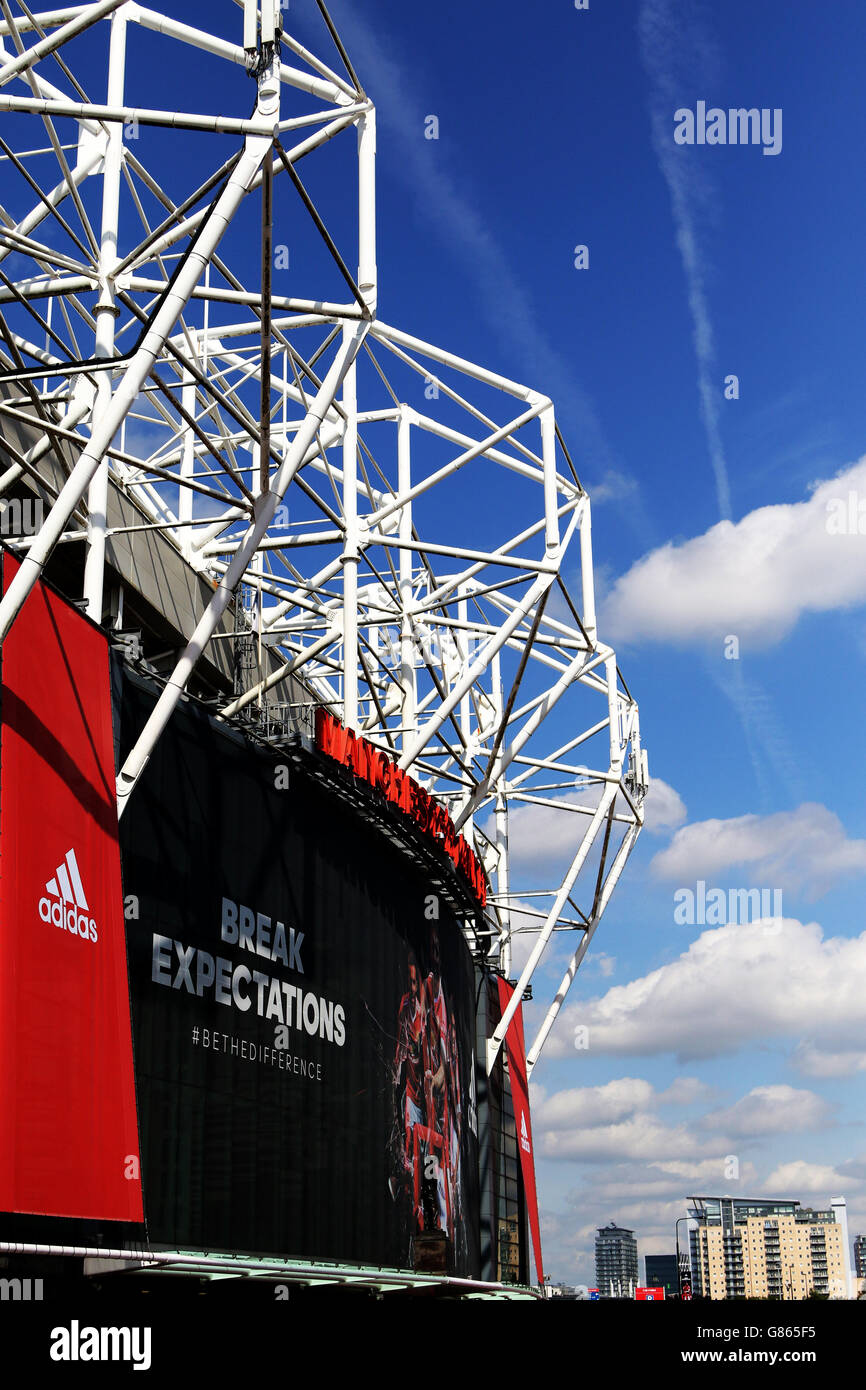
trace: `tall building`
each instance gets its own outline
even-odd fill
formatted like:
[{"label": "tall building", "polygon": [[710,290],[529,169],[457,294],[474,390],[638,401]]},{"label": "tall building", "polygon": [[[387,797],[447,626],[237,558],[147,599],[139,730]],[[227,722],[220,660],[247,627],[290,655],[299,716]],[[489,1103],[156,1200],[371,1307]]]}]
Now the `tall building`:
[{"label": "tall building", "polygon": [[753,1298],[805,1299],[813,1291],[847,1298],[850,1288],[845,1203],[837,1198],[827,1210],[803,1209],[797,1201],[742,1199],[727,1197],[693,1197],[689,1215],[696,1224],[690,1232],[694,1295],[712,1299]]},{"label": "tall building", "polygon": [[631,1298],[638,1281],[638,1267],[637,1244],[633,1231],[612,1224],[599,1229],[595,1244],[596,1266],[596,1280],[600,1298]]},{"label": "tall building", "polygon": [[664,1287],[666,1298],[679,1297],[679,1282],[676,1253],[668,1255],[646,1255],[645,1260],[645,1284],[649,1287]]},{"label": "tall building", "polygon": [[866,1236],[860,1234],[855,1238],[854,1245],[854,1252],[855,1272],[858,1279],[866,1279]]}]

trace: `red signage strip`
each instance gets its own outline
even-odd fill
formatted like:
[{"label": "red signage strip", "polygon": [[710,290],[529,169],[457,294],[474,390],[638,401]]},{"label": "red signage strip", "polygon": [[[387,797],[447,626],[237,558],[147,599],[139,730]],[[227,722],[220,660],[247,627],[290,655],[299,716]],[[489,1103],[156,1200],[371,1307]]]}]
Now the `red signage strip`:
[{"label": "red signage strip", "polygon": [[[544,1280],[529,1104],[524,1035],[522,1019],[522,1004],[519,1004],[506,1033],[505,1044],[507,1052],[518,1143],[538,1284],[543,1287]],[[501,1013],[505,1013],[513,992],[512,987],[499,976],[497,980]]]},{"label": "red signage strip", "polygon": [[[69,604],[38,582],[3,645],[0,696],[0,1150],[0,1211],[130,1222],[143,1220],[116,798],[108,648],[105,637]],[[2,556],[4,590],[18,569],[16,560]]]},{"label": "red signage strip", "polygon": [[482,908],[486,903],[487,886],[483,869],[465,838],[457,833],[447,810],[426,792],[421,786],[382,751],[362,737],[347,729],[323,707],[316,711],[315,739],[317,749],[352,771],[355,777],[383,793],[388,801],[408,816],[432,839],[436,841],[470,885]]}]

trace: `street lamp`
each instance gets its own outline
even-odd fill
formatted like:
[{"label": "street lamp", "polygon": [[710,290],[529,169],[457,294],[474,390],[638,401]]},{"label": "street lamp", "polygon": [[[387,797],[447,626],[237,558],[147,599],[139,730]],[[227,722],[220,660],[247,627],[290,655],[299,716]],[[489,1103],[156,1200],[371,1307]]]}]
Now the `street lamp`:
[{"label": "street lamp", "polygon": [[679,1293],[681,1300],[683,1297],[683,1270],[682,1259],[680,1251],[679,1226],[682,1221],[688,1221],[690,1216],[682,1216],[676,1220],[675,1227],[676,1251]]}]

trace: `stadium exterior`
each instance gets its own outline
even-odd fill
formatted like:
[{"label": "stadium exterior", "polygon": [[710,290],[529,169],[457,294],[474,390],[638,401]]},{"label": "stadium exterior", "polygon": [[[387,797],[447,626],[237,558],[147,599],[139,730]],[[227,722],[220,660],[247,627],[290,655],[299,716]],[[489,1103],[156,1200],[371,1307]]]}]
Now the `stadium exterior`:
[{"label": "stadium exterior", "polygon": [[[547,396],[381,321],[377,313],[375,110],[321,1],[321,56],[280,26],[293,15],[269,4],[218,7],[212,34],[127,0],[101,0],[37,15],[21,6],[0,24],[0,144],[6,168],[0,237],[0,431],[3,567],[0,613],[0,1031],[9,1067],[0,1094],[0,1254],[13,1262],[62,1253],[88,1271],[186,1272],[411,1288],[448,1281],[457,1292],[494,1295],[532,1282],[527,1227],[538,1241],[526,1084],[639,834],[648,779],[636,704],[597,628],[588,501]],[[526,888],[510,869],[509,822],[568,825],[569,863],[560,882]],[[561,931],[577,942],[560,986],[526,1047],[520,1010],[543,954]],[[304,297],[282,292],[280,228],[288,225],[305,271]],[[183,110],[189,59],[201,66],[219,114]],[[356,200],[354,246],[340,251],[332,235]],[[135,103],[158,63],[159,107]],[[518,515],[527,523],[514,535],[500,518]]]}]

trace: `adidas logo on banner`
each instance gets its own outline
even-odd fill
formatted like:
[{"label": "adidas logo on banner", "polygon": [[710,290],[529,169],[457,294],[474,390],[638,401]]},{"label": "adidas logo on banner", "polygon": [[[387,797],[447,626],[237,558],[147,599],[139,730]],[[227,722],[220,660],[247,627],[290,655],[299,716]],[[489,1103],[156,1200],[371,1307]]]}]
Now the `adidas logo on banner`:
[{"label": "adidas logo on banner", "polygon": [[525,1152],[530,1153],[531,1149],[526,1122],[525,1112],[521,1112],[520,1143]]},{"label": "adidas logo on banner", "polygon": [[98,940],[97,924],[90,914],[74,850],[70,849],[56,871],[56,876],[46,883],[46,895],[39,900],[39,915],[44,922],[53,924],[94,943]]}]

